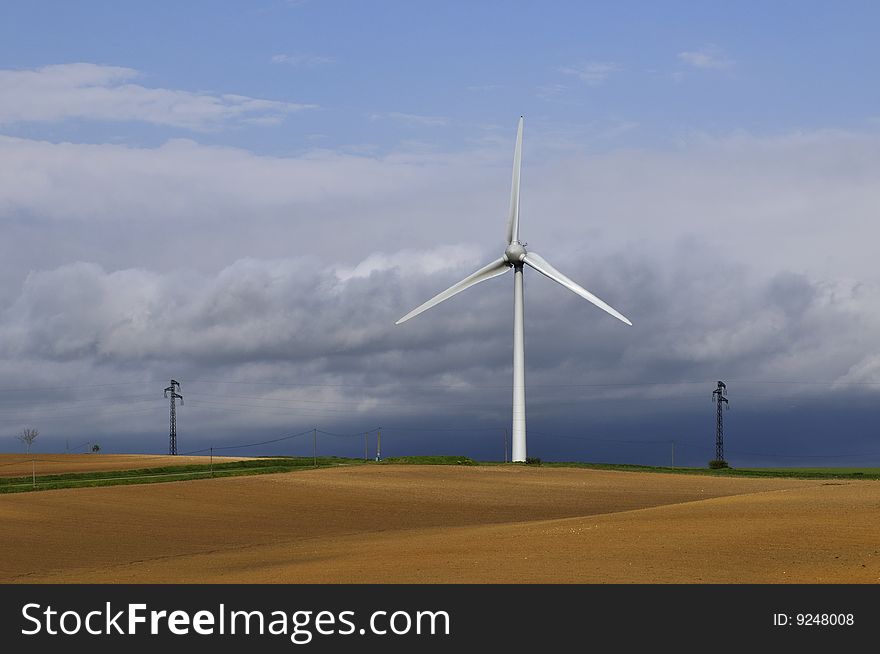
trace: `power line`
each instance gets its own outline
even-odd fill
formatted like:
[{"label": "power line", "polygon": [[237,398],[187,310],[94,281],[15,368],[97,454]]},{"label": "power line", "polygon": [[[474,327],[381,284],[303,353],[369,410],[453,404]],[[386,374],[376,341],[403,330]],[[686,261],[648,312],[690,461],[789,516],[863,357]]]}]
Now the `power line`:
[{"label": "power line", "polygon": [[361,431],[354,433],[343,434],[339,433],[330,432],[319,429],[316,429],[318,433],[335,437],[360,437],[366,434],[370,434],[374,432],[377,432],[379,428],[378,427],[370,430]]},{"label": "power line", "polygon": [[439,431],[496,431],[506,429],[503,427],[460,427],[438,428],[403,427],[383,427],[381,428],[385,430],[404,431],[420,431],[425,432],[430,431],[434,432]]},{"label": "power line", "polygon": [[276,443],[313,433],[314,429],[309,429],[302,432],[269,440],[254,443],[217,447],[212,448],[216,451],[219,450],[238,449]]}]

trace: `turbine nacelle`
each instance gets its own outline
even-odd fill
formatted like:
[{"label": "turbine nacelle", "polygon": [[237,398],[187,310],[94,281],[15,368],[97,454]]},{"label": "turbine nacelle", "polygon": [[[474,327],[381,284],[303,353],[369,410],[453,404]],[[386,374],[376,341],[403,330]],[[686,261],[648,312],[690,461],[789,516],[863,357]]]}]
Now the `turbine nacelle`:
[{"label": "turbine nacelle", "polygon": [[504,253],[503,257],[506,262],[511,265],[517,267],[522,265],[525,259],[527,252],[524,246],[518,242],[509,244]]}]

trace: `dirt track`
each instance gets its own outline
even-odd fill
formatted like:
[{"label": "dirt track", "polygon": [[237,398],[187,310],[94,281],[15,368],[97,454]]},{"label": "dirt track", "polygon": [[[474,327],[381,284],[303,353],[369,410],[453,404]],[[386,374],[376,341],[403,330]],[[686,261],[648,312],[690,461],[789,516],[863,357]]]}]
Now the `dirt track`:
[{"label": "dirt track", "polygon": [[[108,471],[197,464],[208,464],[209,456],[185,456],[126,454],[34,454],[30,455],[22,454],[0,454],[0,477],[28,476],[33,472],[37,475],[61,474],[66,473]],[[218,457],[213,457],[215,463],[242,460],[243,457]]]},{"label": "dirt track", "polygon": [[430,582],[633,582],[736,583],[761,582],[878,583],[880,572],[880,482],[862,481],[831,483],[818,481],[742,479],[570,469],[432,466],[363,466],[273,475],[151,485],[78,489],[0,496],[0,582]]}]

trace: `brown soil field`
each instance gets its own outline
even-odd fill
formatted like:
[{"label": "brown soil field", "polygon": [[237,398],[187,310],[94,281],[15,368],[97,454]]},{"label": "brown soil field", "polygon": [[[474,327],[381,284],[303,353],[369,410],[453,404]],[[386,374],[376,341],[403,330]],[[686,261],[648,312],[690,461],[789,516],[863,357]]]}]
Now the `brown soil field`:
[{"label": "brown soil field", "polygon": [[[38,475],[123,470],[209,463],[209,456],[187,456],[123,454],[0,454],[0,477],[9,477],[28,476],[34,472]],[[242,460],[247,457],[222,457],[214,456],[214,463]]]},{"label": "brown soil field", "polygon": [[0,496],[0,582],[189,583],[249,582],[272,583],[534,583],[877,583],[880,579],[880,482],[732,478],[555,468],[436,466],[356,466],[279,474],[133,486],[72,489]]}]

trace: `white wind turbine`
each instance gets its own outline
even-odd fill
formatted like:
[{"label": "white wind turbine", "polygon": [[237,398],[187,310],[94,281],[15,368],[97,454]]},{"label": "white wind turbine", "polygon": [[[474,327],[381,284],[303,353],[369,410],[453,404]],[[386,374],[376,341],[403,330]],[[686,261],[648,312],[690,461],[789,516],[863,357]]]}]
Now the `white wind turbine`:
[{"label": "white wind turbine", "polygon": [[537,253],[527,251],[519,239],[519,207],[523,117],[519,118],[514,158],[509,218],[507,225],[507,238],[508,244],[502,257],[484,267],[437,295],[399,319],[396,324],[400,324],[476,284],[507,272],[509,268],[514,268],[514,341],[513,366],[512,451],[512,462],[524,462],[526,458],[525,379],[524,362],[523,293],[523,264],[527,265],[597,306],[628,325],[633,325],[627,318],[603,301],[583,288],[556,269]]}]

